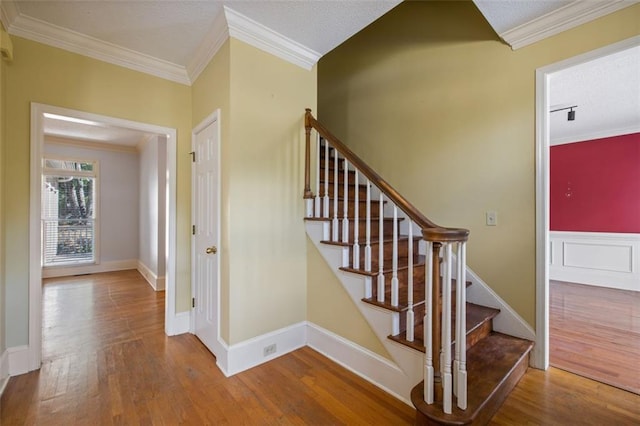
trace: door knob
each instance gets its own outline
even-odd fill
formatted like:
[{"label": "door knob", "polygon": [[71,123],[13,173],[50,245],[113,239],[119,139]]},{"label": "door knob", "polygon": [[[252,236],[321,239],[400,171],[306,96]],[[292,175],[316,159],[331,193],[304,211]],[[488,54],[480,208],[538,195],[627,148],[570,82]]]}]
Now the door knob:
[{"label": "door knob", "polygon": [[206,253],[209,254],[216,254],[217,252],[217,248],[215,246],[211,246],[211,247],[206,248]]}]

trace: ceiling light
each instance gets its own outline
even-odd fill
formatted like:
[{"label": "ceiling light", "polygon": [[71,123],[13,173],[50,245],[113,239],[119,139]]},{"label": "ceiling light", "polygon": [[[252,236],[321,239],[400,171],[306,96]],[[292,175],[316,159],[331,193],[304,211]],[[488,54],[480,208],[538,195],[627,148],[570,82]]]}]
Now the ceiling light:
[{"label": "ceiling light", "polygon": [[102,126],[102,124],[94,121],[86,120],[78,118],[65,116],[49,113],[43,113],[44,117],[46,118],[63,121],[79,124],[83,124],[93,126]]},{"label": "ceiling light", "polygon": [[560,111],[569,110],[567,114],[567,120],[570,121],[575,121],[576,111],[574,111],[574,108],[577,108],[577,105],[572,105],[574,106],[570,106],[553,109],[549,112],[551,113]]}]

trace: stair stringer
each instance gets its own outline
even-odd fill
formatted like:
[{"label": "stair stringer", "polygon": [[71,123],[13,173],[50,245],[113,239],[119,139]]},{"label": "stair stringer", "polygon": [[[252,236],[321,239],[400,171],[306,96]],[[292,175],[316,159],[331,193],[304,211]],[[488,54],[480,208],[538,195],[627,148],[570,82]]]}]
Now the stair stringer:
[{"label": "stair stringer", "polygon": [[[407,401],[411,400],[411,389],[423,379],[424,359],[423,353],[393,341],[387,337],[396,333],[399,323],[399,313],[391,311],[363,302],[367,289],[371,284],[371,278],[339,270],[349,250],[345,247],[324,244],[320,243],[328,235],[329,221],[306,221],[307,234],[338,279],[391,357],[397,368],[393,377],[388,377],[389,383],[379,383],[384,387]],[[357,369],[357,365],[352,367]]]}]

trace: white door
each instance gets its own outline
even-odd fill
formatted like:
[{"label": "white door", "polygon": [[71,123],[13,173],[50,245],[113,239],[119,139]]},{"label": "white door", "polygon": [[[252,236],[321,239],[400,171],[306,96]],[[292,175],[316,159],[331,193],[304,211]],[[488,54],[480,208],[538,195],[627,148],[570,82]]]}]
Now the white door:
[{"label": "white door", "polygon": [[194,132],[194,139],[193,186],[192,201],[194,225],[193,239],[194,293],[194,331],[196,335],[209,349],[214,355],[217,344],[219,317],[219,293],[218,289],[219,267],[218,241],[219,235],[219,184],[219,121],[216,114],[211,122],[204,127],[197,128]]}]

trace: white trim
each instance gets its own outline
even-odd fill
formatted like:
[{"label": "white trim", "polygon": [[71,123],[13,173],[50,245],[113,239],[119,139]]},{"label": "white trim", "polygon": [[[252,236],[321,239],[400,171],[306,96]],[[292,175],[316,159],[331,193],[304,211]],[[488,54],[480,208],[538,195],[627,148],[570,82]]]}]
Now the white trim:
[{"label": "white trim", "polygon": [[640,36],[637,36],[543,67],[536,70],[536,199],[536,343],[532,353],[532,365],[538,368],[547,369],[549,365],[549,307],[548,293],[549,253],[549,153],[550,139],[548,114],[550,103],[550,76],[555,72],[640,45]]},{"label": "white trim", "polygon": [[551,139],[550,144],[552,146],[572,143],[576,142],[589,141],[599,139],[619,136],[632,134],[640,132],[640,124],[624,128],[614,129],[610,129],[577,135],[561,138],[557,138]]},{"label": "white trim", "polygon": [[409,400],[393,390],[399,388],[406,377],[402,371],[396,364],[377,354],[311,322],[307,322],[307,345],[338,364],[409,405],[413,405]]},{"label": "white trim", "polygon": [[[224,348],[226,353],[223,357],[216,356],[218,365],[222,372],[228,377],[269,361],[300,348],[306,345],[306,322],[303,321],[253,338]],[[274,353],[265,356],[263,352],[266,347],[273,344],[277,345]]]},{"label": "white trim", "polygon": [[549,277],[552,280],[564,281],[623,290],[640,291],[640,234],[618,233],[550,231],[551,254],[550,258]]},{"label": "white trim", "polygon": [[188,333],[190,329],[191,316],[190,311],[183,311],[174,315],[169,328],[165,323],[165,332],[167,336],[171,336],[183,334]]},{"label": "white trim", "polygon": [[90,36],[61,27],[25,15],[19,14],[12,22],[7,30],[10,34],[106,62],[186,85],[190,84],[185,67],[107,42],[98,39]]},{"label": "white trim", "polygon": [[188,63],[186,68],[189,79],[192,85],[229,37],[229,31],[226,23],[224,19],[224,13],[221,11],[216,17],[211,28],[198,47],[194,55]]},{"label": "white trim", "polygon": [[638,0],[587,1],[578,0],[540,17],[514,28],[499,34],[499,36],[515,50],[591,21],[632,5],[638,2]]},{"label": "white trim", "polygon": [[322,55],[315,51],[291,39],[280,34],[257,22],[235,11],[227,6],[224,6],[224,13],[227,21],[230,36],[242,41],[273,55],[307,70],[311,70],[318,61]]},{"label": "white trim", "polygon": [[104,262],[73,266],[74,265],[66,265],[43,267],[42,270],[42,278],[48,278],[99,273],[126,270],[136,269],[138,262],[136,259],[126,259],[128,260],[123,260]]},{"label": "white trim", "polygon": [[12,347],[7,349],[8,359],[8,370],[9,376],[14,376],[24,374],[32,370],[31,365],[31,361],[32,355],[29,353],[31,352],[29,346],[18,346],[16,347]]},{"label": "white trim", "polygon": [[[467,266],[466,270],[467,280],[472,282],[471,286],[467,288],[466,295],[467,301],[472,303],[494,308],[501,311],[493,320],[493,326],[494,330],[502,333],[532,341],[535,340],[535,331],[521,316],[496,293],[474,272]],[[455,264],[457,268],[457,260]]]},{"label": "white trim", "polygon": [[39,369],[41,363],[42,301],[42,279],[40,230],[41,202],[41,175],[44,138],[43,130],[44,126],[43,113],[50,113],[94,121],[145,132],[167,135],[167,183],[168,187],[167,208],[167,245],[165,309],[165,333],[171,335],[188,330],[188,318],[186,330],[184,326],[184,313],[178,315],[175,309],[176,301],[176,169],[177,133],[176,129],[111,117],[38,103],[31,103],[30,169],[29,248],[29,370]]},{"label": "white trim", "polygon": [[140,260],[137,260],[136,269],[145,279],[154,290],[155,291],[165,291],[165,277],[160,277],[156,274],[146,265]]},{"label": "white trim", "polygon": [[136,146],[125,145],[119,144],[89,141],[82,139],[76,139],[57,136],[45,135],[45,142],[46,144],[76,147],[86,149],[133,153],[138,153],[138,150]]},{"label": "white trim", "polygon": [[0,356],[0,397],[1,397],[8,382],[10,377],[9,374],[9,353],[6,349]]}]

